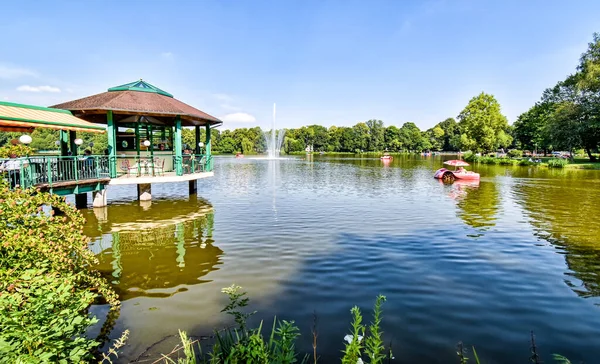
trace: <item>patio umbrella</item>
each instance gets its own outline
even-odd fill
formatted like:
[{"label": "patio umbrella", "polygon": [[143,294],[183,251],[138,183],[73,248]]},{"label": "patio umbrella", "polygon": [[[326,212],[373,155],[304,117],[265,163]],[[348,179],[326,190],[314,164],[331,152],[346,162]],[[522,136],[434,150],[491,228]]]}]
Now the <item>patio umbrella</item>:
[{"label": "patio umbrella", "polygon": [[462,160],[447,160],[449,161],[445,161],[444,164],[452,166],[469,166],[469,163],[466,162]]}]

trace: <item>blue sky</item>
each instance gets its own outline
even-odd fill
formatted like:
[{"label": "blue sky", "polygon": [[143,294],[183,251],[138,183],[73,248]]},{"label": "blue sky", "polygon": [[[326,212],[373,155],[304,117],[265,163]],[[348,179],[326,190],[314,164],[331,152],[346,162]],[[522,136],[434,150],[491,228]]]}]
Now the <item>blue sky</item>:
[{"label": "blue sky", "polygon": [[447,117],[455,117],[473,96],[482,91],[495,94],[511,123],[540,97],[542,91],[573,72],[594,31],[600,31],[600,1],[480,1],[472,0],[307,1],[281,0],[159,1],[155,0],[91,1],[10,1],[2,4],[3,20],[0,24],[0,99],[45,106],[102,92],[111,87],[141,78],[173,94],[177,98],[226,121],[224,128],[270,126],[273,102],[277,103],[277,127],[295,127],[317,123],[324,125],[350,125],[373,118],[380,119],[387,125],[398,125],[411,120],[424,130]]}]

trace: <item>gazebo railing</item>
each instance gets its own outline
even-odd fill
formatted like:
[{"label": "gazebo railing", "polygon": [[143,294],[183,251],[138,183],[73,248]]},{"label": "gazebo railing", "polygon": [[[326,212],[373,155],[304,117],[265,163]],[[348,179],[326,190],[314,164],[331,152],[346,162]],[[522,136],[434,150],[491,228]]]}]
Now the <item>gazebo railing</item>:
[{"label": "gazebo railing", "polygon": [[[202,154],[198,155],[184,155],[181,162],[182,164],[182,171],[183,175],[191,174],[195,173],[208,172],[212,171],[212,155],[207,155]],[[177,159],[174,157],[174,164],[177,164]]]},{"label": "gazebo railing", "polygon": [[155,158],[128,156],[110,160],[108,156],[92,155],[94,156],[38,156],[8,159],[0,159],[0,178],[6,181],[13,188],[18,186],[24,188],[35,186],[52,187],[60,183],[67,183],[72,182],[76,184],[82,181],[102,179],[110,177],[110,163],[116,163],[116,172],[122,176],[126,174],[130,177],[138,177],[151,176],[160,177],[168,173],[172,174],[178,170],[178,162],[183,175],[213,171],[213,160],[211,155],[185,155],[180,158],[173,156],[172,168],[165,164],[165,158]]},{"label": "gazebo railing", "polygon": [[109,177],[109,168],[108,157],[104,156],[70,156],[66,157],[52,156],[36,156],[32,157],[7,159],[0,159],[0,166],[1,178],[7,181],[12,188],[19,186],[25,188],[36,186],[44,186],[51,187],[60,183],[74,182],[76,184],[82,181],[91,180],[95,180]]}]

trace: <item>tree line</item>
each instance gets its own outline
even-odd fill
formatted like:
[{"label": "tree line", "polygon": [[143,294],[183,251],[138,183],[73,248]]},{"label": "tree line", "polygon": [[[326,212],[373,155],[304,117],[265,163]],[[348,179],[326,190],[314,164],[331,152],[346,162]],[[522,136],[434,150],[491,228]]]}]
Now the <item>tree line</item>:
[{"label": "tree line", "polygon": [[558,150],[567,150],[572,156],[575,149],[584,149],[592,162],[597,160],[593,153],[597,152],[600,141],[600,33],[595,33],[587,49],[581,56],[575,72],[543,92],[541,98],[526,112],[520,115],[514,125],[514,135],[517,142],[525,148],[529,149]]},{"label": "tree line", "polygon": [[[312,151],[357,153],[364,152],[408,152],[473,150],[485,152],[511,146],[513,140],[507,118],[500,113],[500,105],[492,95],[481,93],[473,98],[459,115],[457,119],[450,117],[440,122],[430,129],[422,130],[413,122],[407,122],[398,127],[394,125],[385,126],[383,121],[374,119],[358,123],[353,126],[335,126],[327,127],[315,124],[296,128],[286,129],[282,148],[285,153],[302,152],[309,146]],[[233,130],[213,131],[212,140],[213,151],[224,153],[241,152],[247,154],[262,153],[266,151],[265,132],[259,127],[252,128],[240,128]],[[193,132],[183,132],[184,143],[193,144]]]},{"label": "tree line", "polygon": [[[496,151],[500,149],[553,150],[569,150],[584,149],[592,161],[596,160],[595,154],[600,143],[600,34],[595,33],[587,49],[581,56],[575,72],[544,91],[539,101],[519,117],[512,126],[501,112],[500,104],[493,95],[482,92],[471,99],[456,118],[450,117],[440,122],[430,129],[422,130],[413,122],[407,122],[399,126],[391,125],[385,126],[383,121],[373,119],[350,126],[336,126],[326,127],[315,124],[286,130],[282,148],[285,153],[302,152],[309,146],[313,151],[332,152],[383,152],[464,151],[469,150],[483,153]],[[213,129],[212,134],[212,151],[219,153],[232,153],[239,152],[247,154],[264,153],[267,148],[263,130],[259,127],[225,130]],[[57,130],[36,129],[32,134],[33,141],[30,147],[40,150],[56,150]],[[106,135],[83,133],[84,146],[90,146],[94,154],[101,154],[107,147]],[[183,142],[191,149],[196,145],[194,130],[183,129]],[[0,146],[19,136],[14,133],[0,133]],[[201,138],[205,140],[205,130],[201,129]]]}]

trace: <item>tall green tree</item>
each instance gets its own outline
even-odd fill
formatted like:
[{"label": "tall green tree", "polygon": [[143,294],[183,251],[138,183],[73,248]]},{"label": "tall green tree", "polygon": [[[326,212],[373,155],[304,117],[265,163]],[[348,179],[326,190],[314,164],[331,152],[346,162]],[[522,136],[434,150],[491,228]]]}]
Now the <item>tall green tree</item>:
[{"label": "tall green tree", "polygon": [[460,145],[462,149],[480,152],[487,152],[496,150],[500,147],[508,147],[512,142],[512,137],[508,134],[509,128],[507,119],[501,112],[500,105],[493,95],[482,93],[470,100],[467,106],[461,112],[458,117],[461,134],[460,141]]},{"label": "tall green tree", "polygon": [[368,128],[369,136],[368,134],[367,150],[372,151],[380,151],[384,144],[384,131],[385,129],[383,125],[383,121],[371,119],[366,122]]},{"label": "tall green tree", "polygon": [[554,103],[548,102],[537,102],[534,106],[524,113],[520,115],[513,125],[514,129],[513,135],[518,143],[520,148],[530,150],[536,150],[541,149],[546,150],[550,149],[551,145],[547,130],[549,122],[555,110]]},{"label": "tall green tree", "polygon": [[444,139],[443,143],[442,150],[447,151],[458,151],[459,147],[458,142],[460,138],[460,129],[458,124],[454,118],[448,118],[436,125],[444,131]]}]

